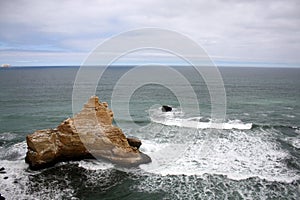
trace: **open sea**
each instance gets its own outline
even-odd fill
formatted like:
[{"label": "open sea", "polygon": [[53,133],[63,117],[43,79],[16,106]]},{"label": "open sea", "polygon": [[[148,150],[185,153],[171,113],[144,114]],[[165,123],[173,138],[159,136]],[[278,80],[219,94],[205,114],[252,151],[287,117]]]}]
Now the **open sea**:
[{"label": "open sea", "polygon": [[[129,106],[131,119],[122,118],[122,113],[127,111],[121,109],[113,110],[116,116],[115,123],[120,125],[126,135],[135,136],[142,140],[141,151],[152,157],[153,163],[129,169],[123,168],[97,160],[88,160],[64,162],[47,169],[36,171],[30,170],[24,160],[27,149],[25,140],[26,135],[40,129],[54,128],[63,120],[72,116],[72,91],[78,67],[13,67],[0,70],[0,166],[6,169],[0,172],[0,194],[8,199],[156,199],[300,199],[300,68],[265,68],[223,67],[219,68],[223,79],[227,97],[226,119],[223,128],[209,128],[211,106],[209,93],[204,81],[196,75],[191,67],[173,67],[189,80],[199,100],[200,113],[183,113],[176,97],[170,89],[156,84],[149,84],[137,89],[130,98]],[[102,100],[110,104],[115,84],[131,67],[110,67],[103,75],[99,82],[96,94]],[[160,105],[171,105],[174,109],[169,113],[161,113]],[[185,149],[176,155],[176,147]],[[135,126],[131,126],[133,119]]]}]

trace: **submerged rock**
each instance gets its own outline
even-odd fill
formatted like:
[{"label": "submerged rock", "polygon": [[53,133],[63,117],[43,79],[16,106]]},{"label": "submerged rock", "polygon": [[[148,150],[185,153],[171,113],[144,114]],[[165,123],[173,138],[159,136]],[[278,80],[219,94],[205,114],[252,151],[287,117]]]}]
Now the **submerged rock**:
[{"label": "submerged rock", "polygon": [[168,112],[172,111],[172,107],[165,105],[163,105],[161,109],[162,109],[162,112]]},{"label": "submerged rock", "polygon": [[26,138],[28,149],[25,160],[29,165],[31,169],[37,169],[47,167],[61,161],[78,160],[88,158],[97,158],[104,159],[116,164],[129,167],[151,162],[151,158],[138,150],[141,143],[138,146],[138,141],[133,142],[132,139],[126,137],[121,129],[112,125],[113,117],[113,112],[108,108],[108,104],[106,102],[100,103],[98,97],[92,96],[84,106],[82,110],[72,118],[69,118],[64,121],[55,129],[39,130],[27,136]]}]

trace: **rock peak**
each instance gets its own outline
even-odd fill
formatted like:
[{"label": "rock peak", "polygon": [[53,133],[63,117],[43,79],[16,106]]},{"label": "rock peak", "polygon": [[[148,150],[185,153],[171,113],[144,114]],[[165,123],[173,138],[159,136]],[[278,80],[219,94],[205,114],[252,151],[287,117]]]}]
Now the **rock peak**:
[{"label": "rock peak", "polygon": [[84,106],[82,110],[73,117],[65,120],[54,129],[39,130],[27,136],[26,138],[28,149],[25,160],[29,164],[30,168],[35,169],[46,167],[54,164],[60,161],[75,160],[86,158],[95,158],[104,159],[117,164],[125,166],[136,166],[143,163],[151,162],[151,158],[137,150],[142,143],[137,139],[127,138],[121,129],[112,125],[113,117],[113,112],[108,108],[108,104],[105,102],[100,102],[98,96],[92,96]]}]

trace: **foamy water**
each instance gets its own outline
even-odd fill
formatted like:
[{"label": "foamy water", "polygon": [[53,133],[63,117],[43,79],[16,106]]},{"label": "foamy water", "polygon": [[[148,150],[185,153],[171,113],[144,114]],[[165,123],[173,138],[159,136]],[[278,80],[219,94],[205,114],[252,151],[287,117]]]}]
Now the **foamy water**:
[{"label": "foamy water", "polygon": [[[277,144],[266,140],[262,137],[257,137],[255,133],[250,135],[241,131],[231,131],[227,137],[217,138],[207,141],[203,140],[199,140],[189,144],[160,144],[149,141],[144,141],[141,150],[148,154],[152,159],[152,163],[140,166],[142,169],[148,172],[163,175],[192,175],[215,174],[219,174],[224,175],[231,179],[236,180],[246,179],[252,177],[259,177],[271,181],[291,182],[300,179],[297,171],[289,169],[283,161],[291,156],[287,152],[279,148]],[[269,137],[267,134],[265,137]]]},{"label": "foamy water", "polygon": [[[252,130],[252,123],[244,123],[239,120],[229,120],[220,127],[215,127],[206,119],[209,122],[201,122],[202,117],[185,118],[184,114],[175,109],[171,112],[164,113],[159,109],[153,109],[148,113],[151,113],[150,117],[153,122],[165,125],[171,128],[161,127],[161,130],[155,130],[161,138],[161,133],[166,136],[170,135],[171,130],[176,127],[178,134],[165,140],[157,140],[155,133],[152,140],[144,140],[141,149],[145,153],[149,154],[152,159],[152,163],[140,167],[147,172],[163,175],[192,175],[215,174],[224,175],[233,180],[239,180],[253,177],[257,177],[271,181],[291,182],[299,179],[299,174],[294,170],[289,168],[284,161],[292,156],[280,147],[274,138],[272,129],[266,130],[262,129]],[[207,128],[221,130],[212,134],[200,137],[202,130]],[[292,138],[291,142],[293,146],[298,147],[298,139]],[[195,130],[193,135],[187,135],[187,128]]]},{"label": "foamy water", "polygon": [[[206,129],[210,128],[215,129],[223,129],[227,130],[231,129],[248,130],[252,128],[252,123],[244,123],[240,120],[237,119],[233,120],[228,120],[227,122],[221,123],[213,123],[211,119],[206,119],[202,117],[195,117],[185,118],[183,113],[179,111],[175,108],[170,112],[162,112],[160,107],[156,109],[152,109],[148,111],[150,116],[151,121],[157,123],[169,126],[175,126],[189,128]],[[204,120],[205,122],[202,121]]]}]

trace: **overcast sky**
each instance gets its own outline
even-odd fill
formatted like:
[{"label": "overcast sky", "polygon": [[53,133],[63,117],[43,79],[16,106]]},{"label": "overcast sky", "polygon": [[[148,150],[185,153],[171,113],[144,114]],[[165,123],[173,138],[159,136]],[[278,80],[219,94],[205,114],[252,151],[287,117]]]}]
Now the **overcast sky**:
[{"label": "overcast sky", "polygon": [[95,0],[86,1],[82,0],[53,0],[49,1],[31,0],[0,0],[0,63],[9,63],[13,65],[80,65],[89,53],[102,41],[121,32],[144,27],[154,27],[170,29],[186,35],[195,41],[206,50],[209,55],[218,64],[239,63],[287,63],[287,66],[300,64],[300,0],[284,0],[280,1],[274,0],[229,0],[225,1],[217,0],[187,0],[183,1],[165,0],[157,0],[145,1],[135,0],[131,1]]}]

